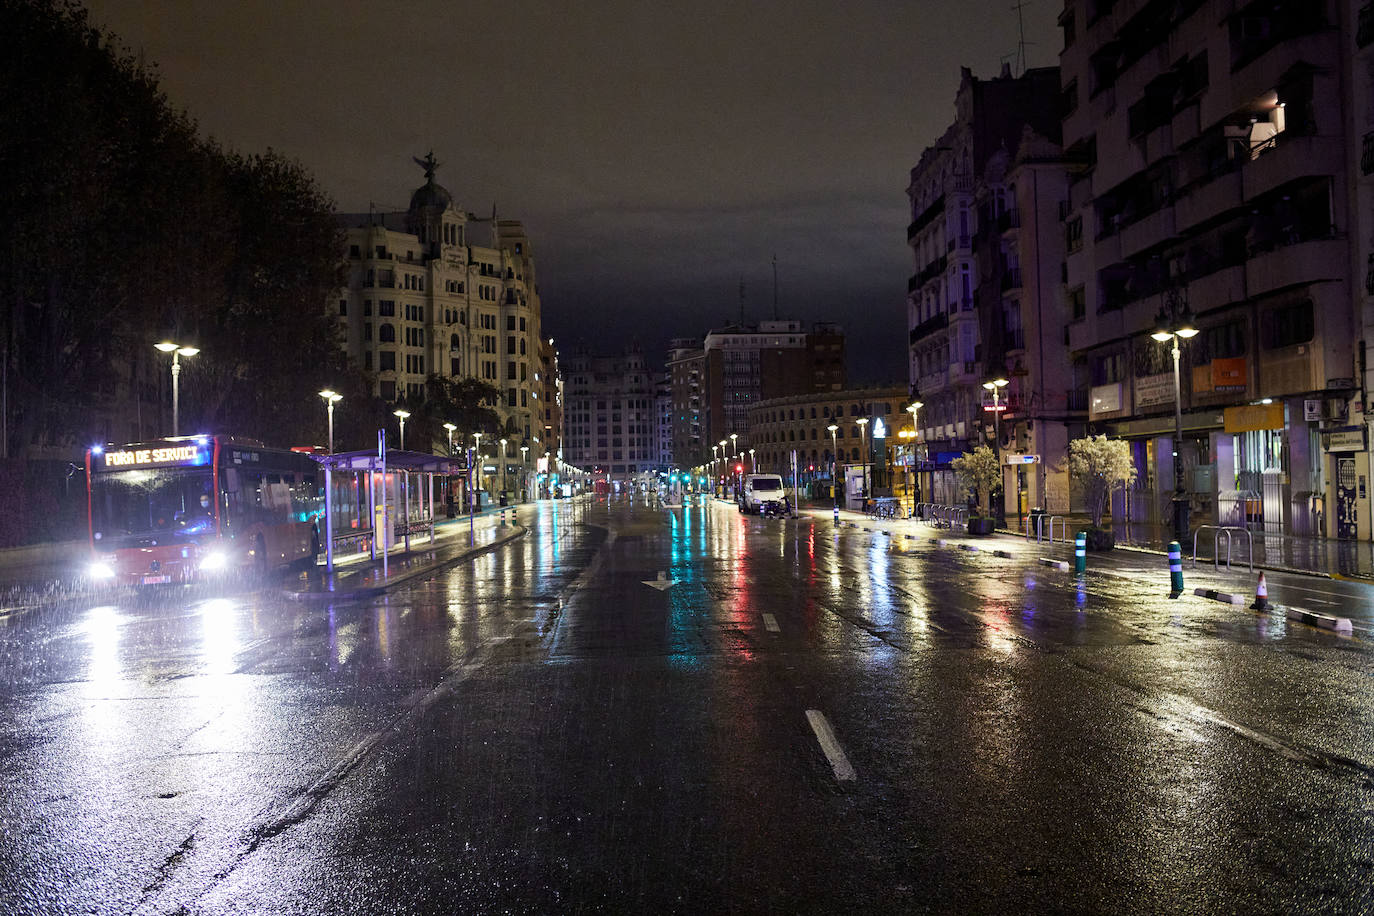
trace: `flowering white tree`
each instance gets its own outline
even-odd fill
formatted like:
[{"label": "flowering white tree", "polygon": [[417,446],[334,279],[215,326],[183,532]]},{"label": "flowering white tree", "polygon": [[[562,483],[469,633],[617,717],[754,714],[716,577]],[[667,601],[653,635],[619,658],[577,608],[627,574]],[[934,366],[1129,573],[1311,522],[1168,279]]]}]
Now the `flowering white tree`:
[{"label": "flowering white tree", "polygon": [[973,452],[964,454],[952,461],[951,465],[962,485],[973,492],[977,504],[982,507],[982,493],[990,493],[1001,483],[1001,471],[997,457],[991,448],[985,445],[979,445]]},{"label": "flowering white tree", "polygon": [[1094,528],[1099,527],[1111,493],[1118,486],[1129,486],[1136,480],[1137,470],[1133,463],[1129,443],[1124,440],[1114,440],[1101,435],[1072,441],[1069,446],[1069,467],[1072,478],[1081,485]]}]

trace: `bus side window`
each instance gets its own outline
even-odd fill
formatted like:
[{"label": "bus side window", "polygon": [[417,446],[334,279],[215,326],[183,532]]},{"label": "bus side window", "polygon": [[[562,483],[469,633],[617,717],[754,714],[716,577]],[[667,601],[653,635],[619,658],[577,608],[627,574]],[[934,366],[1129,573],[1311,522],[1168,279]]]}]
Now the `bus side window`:
[{"label": "bus side window", "polygon": [[223,471],[223,480],[222,485],[224,502],[222,524],[226,528],[235,528],[242,522],[242,506],[238,471],[234,468],[228,468]]}]

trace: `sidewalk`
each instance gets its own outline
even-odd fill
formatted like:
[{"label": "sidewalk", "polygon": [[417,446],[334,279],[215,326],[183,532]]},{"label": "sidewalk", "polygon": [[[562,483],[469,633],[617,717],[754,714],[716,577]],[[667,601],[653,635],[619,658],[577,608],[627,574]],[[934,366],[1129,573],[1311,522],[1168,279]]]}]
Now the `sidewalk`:
[{"label": "sidewalk", "polygon": [[527,530],[516,521],[518,505],[504,509],[490,508],[475,516],[470,523],[467,515],[435,523],[435,541],[430,543],[427,535],[411,535],[411,550],[407,551],[400,545],[394,546],[385,562],[364,557],[336,563],[333,575],[326,573],[323,562],[282,586],[282,593],[295,600],[305,601],[354,599],[377,595],[406,582],[429,574],[467,558],[493,549],[525,534]]},{"label": "sidewalk", "polygon": [[[1374,581],[1374,543],[1363,541],[1349,541],[1251,531],[1254,568],[1336,578],[1347,578]],[[1174,539],[1172,529],[1166,525],[1124,522],[1113,522],[1112,526],[1117,546],[1163,554]],[[1198,566],[1212,564],[1215,531],[1209,528],[1196,534]],[[1250,566],[1245,534],[1232,531],[1231,560],[1233,568]],[[1064,516],[1070,534],[1089,526],[1089,519],[1084,515]],[[1025,536],[1013,514],[1007,517],[1008,527],[998,531],[1020,537]],[[818,511],[831,511],[830,503],[805,502],[802,508]],[[1181,545],[1183,557],[1191,564],[1194,542],[1191,538]],[[841,518],[865,519],[861,512],[841,509]],[[1223,535],[1218,542],[1224,568],[1226,553],[1226,539]],[[1055,535],[1060,535],[1060,524],[1055,522]],[[1044,532],[1048,537],[1049,530],[1047,522]]]}]

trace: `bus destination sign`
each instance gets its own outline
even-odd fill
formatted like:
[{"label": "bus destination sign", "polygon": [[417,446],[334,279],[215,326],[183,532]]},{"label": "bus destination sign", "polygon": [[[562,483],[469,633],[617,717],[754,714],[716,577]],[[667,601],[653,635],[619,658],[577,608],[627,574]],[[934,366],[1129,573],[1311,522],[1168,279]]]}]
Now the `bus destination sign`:
[{"label": "bus destination sign", "polygon": [[192,444],[179,445],[111,451],[104,453],[104,464],[107,469],[120,468],[132,468],[156,466],[196,466],[208,463],[209,458],[208,447]]}]

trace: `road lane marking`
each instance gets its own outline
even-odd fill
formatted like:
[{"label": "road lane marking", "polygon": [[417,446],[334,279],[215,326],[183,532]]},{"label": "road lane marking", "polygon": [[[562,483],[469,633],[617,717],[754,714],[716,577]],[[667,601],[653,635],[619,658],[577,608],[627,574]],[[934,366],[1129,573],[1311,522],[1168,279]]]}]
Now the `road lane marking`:
[{"label": "road lane marking", "polygon": [[856,779],[856,774],[835,736],[827,719],[819,710],[809,709],[806,713],[807,718],[827,759],[831,766],[837,780],[851,781]]},{"label": "road lane marking", "polygon": [[780,633],[780,628],[773,614],[765,613],[761,615],[766,628],[769,632]]}]

